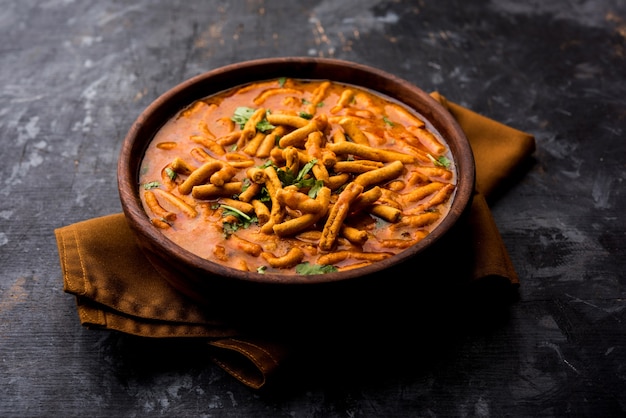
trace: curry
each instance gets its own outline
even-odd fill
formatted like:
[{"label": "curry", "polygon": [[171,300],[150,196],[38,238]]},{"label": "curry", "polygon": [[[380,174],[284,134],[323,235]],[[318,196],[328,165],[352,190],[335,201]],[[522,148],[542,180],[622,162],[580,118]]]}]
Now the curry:
[{"label": "curry", "polygon": [[455,192],[457,176],[452,156],[444,139],[422,117],[395,100],[363,88],[325,80],[306,80],[282,78],[248,84],[196,101],[164,123],[147,148],[142,162],[139,187],[143,206],[152,224],[176,244],[201,257],[239,270],[291,274],[315,274],[357,268],[391,257],[416,243],[432,231],[447,214]]}]

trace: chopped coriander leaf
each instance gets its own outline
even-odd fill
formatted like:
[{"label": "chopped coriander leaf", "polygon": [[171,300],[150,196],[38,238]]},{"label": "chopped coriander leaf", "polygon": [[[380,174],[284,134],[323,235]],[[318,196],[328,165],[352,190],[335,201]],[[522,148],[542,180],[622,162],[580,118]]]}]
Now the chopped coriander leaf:
[{"label": "chopped coriander leaf", "polygon": [[224,216],[228,215],[232,215],[231,214],[249,221],[252,219],[250,216],[239,210],[238,209],[228,205],[220,204],[220,207],[224,209]]},{"label": "chopped coriander leaf", "polygon": [[446,168],[449,168],[451,164],[451,162],[448,158],[444,156],[440,156],[438,159],[439,164],[440,164]]},{"label": "chopped coriander leaf", "polygon": [[271,166],[274,165],[273,161],[271,160],[267,160],[258,168],[262,168],[263,169]]},{"label": "chopped coriander leaf", "polygon": [[313,187],[317,184],[318,180],[312,177],[308,177],[303,179],[298,182],[297,186],[302,189],[309,189]]},{"label": "chopped coriander leaf", "polygon": [[262,202],[270,202],[271,200],[271,198],[269,192],[265,186],[263,186],[261,190],[259,200]]},{"label": "chopped coriander leaf", "polygon": [[222,224],[224,237],[227,238],[233,233],[242,228],[247,228],[253,223],[259,220],[255,217],[251,217],[240,211],[239,210],[228,205],[218,205],[224,210],[222,214],[223,217],[229,216],[233,216],[236,220],[229,222],[225,222]]},{"label": "chopped coriander leaf", "polygon": [[260,266],[257,268],[257,272],[261,274],[264,274],[267,269],[267,266]]},{"label": "chopped coriander leaf", "polygon": [[171,180],[175,180],[177,176],[177,174],[174,170],[169,167],[166,167],[165,170],[166,174]]},{"label": "chopped coriander leaf", "polygon": [[276,128],[275,127],[275,126],[270,123],[269,122],[268,120],[264,118],[263,120],[258,123],[257,122],[256,129],[262,132],[270,131]]},{"label": "chopped coriander leaf", "polygon": [[308,100],[304,98],[301,99],[302,104],[310,104],[312,103]]},{"label": "chopped coriander leaf", "polygon": [[307,195],[313,199],[315,199],[316,198],[319,191],[324,185],[324,184],[323,180],[316,180],[312,187],[310,189]]},{"label": "chopped coriander leaf", "polygon": [[237,107],[234,112],[233,116],[231,118],[232,121],[239,125],[242,130],[247,121],[248,121],[255,111],[255,109],[248,107]]},{"label": "chopped coriander leaf", "polygon": [[[231,120],[239,125],[240,128],[243,129],[250,118],[256,110],[252,108],[248,107],[239,107],[235,109],[235,110]],[[271,124],[265,118],[256,124],[256,129],[262,132],[273,130],[275,126]],[[269,113],[269,109],[268,111],[265,113]]]},{"label": "chopped coriander leaf", "polygon": [[298,173],[297,175],[288,170],[278,169],[277,174],[280,180],[283,187],[294,185],[298,186],[298,188],[310,188],[314,186],[316,181],[313,177],[307,179],[306,175],[311,171],[312,167],[316,164],[317,160],[313,159],[306,164]]},{"label": "chopped coriander leaf", "polygon": [[383,120],[385,123],[386,124],[393,127],[394,126],[395,126],[394,122],[393,122],[385,116],[384,118],[383,116]]},{"label": "chopped coriander leaf", "polygon": [[312,275],[329,273],[334,272],[338,270],[335,266],[331,265],[324,265],[312,264],[305,262],[296,266],[295,269],[296,273],[303,275]]},{"label": "chopped coriander leaf", "polygon": [[312,119],[313,115],[309,113],[305,112],[299,112],[298,114],[301,118],[309,120]]},{"label": "chopped coriander leaf", "polygon": [[310,161],[299,171],[297,178],[295,180],[299,181],[303,179],[305,175],[309,173],[314,165],[316,164],[317,160],[318,159],[314,159]]},{"label": "chopped coriander leaf", "polygon": [[[244,178],[242,182],[242,188],[241,192],[243,193],[244,192],[251,186],[251,182],[249,178]],[[234,197],[234,198],[238,199],[238,195]]]},{"label": "chopped coriander leaf", "polygon": [[276,172],[278,177],[281,182],[282,186],[285,187],[296,183],[296,176],[290,170],[278,169]]},{"label": "chopped coriander leaf", "polygon": [[158,188],[160,184],[158,181],[154,181],[146,183],[143,186],[145,190],[153,189],[154,188]]},{"label": "chopped coriander leaf", "polygon": [[280,87],[284,87],[285,83],[286,83],[287,79],[286,77],[281,77],[278,79],[278,83]]},{"label": "chopped coriander leaf", "polygon": [[441,156],[437,158],[433,157],[431,154],[427,154],[428,158],[437,166],[446,167],[444,168],[449,168],[451,164],[451,161],[446,157],[445,156]]},{"label": "chopped coriander leaf", "polygon": [[232,223],[226,222],[222,224],[223,230],[223,235],[225,239],[227,239],[234,233],[239,229],[239,225]]}]

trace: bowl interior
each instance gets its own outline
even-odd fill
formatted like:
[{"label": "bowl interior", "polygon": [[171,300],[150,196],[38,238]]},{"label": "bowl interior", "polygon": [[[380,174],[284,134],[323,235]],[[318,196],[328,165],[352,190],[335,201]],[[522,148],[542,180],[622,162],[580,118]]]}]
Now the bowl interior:
[{"label": "bowl interior", "polygon": [[[173,88],[158,98],[139,116],[130,129],[123,143],[118,164],[118,186],[123,210],[131,228],[137,234],[139,243],[149,254],[167,259],[167,264],[175,271],[180,267],[178,273],[189,276],[188,266],[194,274],[246,282],[282,284],[310,284],[336,282],[374,274],[416,256],[441,238],[451,229],[466,210],[470,202],[474,188],[474,161],[470,146],[463,132],[450,113],[425,92],[408,82],[383,71],[355,63],[331,59],[299,57],[254,60],[230,65],[213,70],[190,79]],[[457,169],[457,188],[449,213],[429,235],[411,247],[388,259],[358,269],[325,274],[304,276],[249,272],[229,268],[202,258],[178,246],[168,239],[151,224],[140,201],[138,186],[138,175],[143,155],[150,141],[163,124],[180,110],[196,100],[245,83],[279,77],[287,77],[303,79],[325,79],[364,87],[392,97],[418,112],[447,141]]]}]

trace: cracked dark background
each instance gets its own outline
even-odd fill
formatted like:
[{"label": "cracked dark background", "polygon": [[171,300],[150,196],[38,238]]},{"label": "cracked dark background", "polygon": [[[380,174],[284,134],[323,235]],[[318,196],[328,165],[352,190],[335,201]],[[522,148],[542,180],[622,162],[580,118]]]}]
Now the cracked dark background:
[{"label": "cracked dark background", "polygon": [[[576,416],[622,416],[626,410],[626,235],[624,181],[626,174],[626,4],[623,0],[485,1],[433,0],[299,1],[164,1],[0,0],[0,266],[0,416],[154,416],[253,417]],[[157,341],[85,329],[79,324],[73,298],[64,293],[53,229],[69,224],[121,211],[116,184],[116,163],[124,135],[139,113],[162,93],[188,78],[223,65],[256,58],[293,55],[339,58],[380,68],[482,114],[535,136],[537,146],[532,167],[517,183],[492,202],[493,214],[521,280],[520,298],[510,308],[509,317],[492,327],[450,335],[443,350],[418,367],[355,381],[334,376],[318,376],[285,393],[259,393],[246,388],[210,362],[201,346],[192,342]],[[372,340],[384,337],[372,331]]]}]

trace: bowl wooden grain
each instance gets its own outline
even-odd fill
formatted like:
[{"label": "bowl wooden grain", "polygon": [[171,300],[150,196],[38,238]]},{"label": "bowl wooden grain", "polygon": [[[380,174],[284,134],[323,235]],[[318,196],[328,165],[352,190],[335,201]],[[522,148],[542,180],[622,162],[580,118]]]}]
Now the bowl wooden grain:
[{"label": "bowl wooden grain", "polygon": [[[142,249],[150,261],[175,288],[196,299],[203,300],[224,286],[236,289],[246,285],[287,287],[345,282],[364,277],[375,278],[391,268],[399,266],[430,248],[450,231],[468,209],[474,192],[475,169],[472,151],[464,133],[450,113],[420,88],[387,72],[356,63],[333,59],[301,57],[283,57],[248,61],[225,66],[194,77],[176,86],[159,97],[141,113],[131,127],[122,145],[118,165],[118,188],[124,214]],[[281,77],[289,77],[303,79],[325,79],[361,86],[387,95],[414,109],[432,124],[448,143],[458,171],[457,190],[448,215],[428,236],[413,246],[390,258],[359,269],[318,275],[300,276],[296,275],[266,274],[236,270],[199,257],[173,243],[151,224],[141,204],[138,188],[138,175],[144,153],[150,141],[163,124],[180,110],[196,100],[245,83]]]}]

